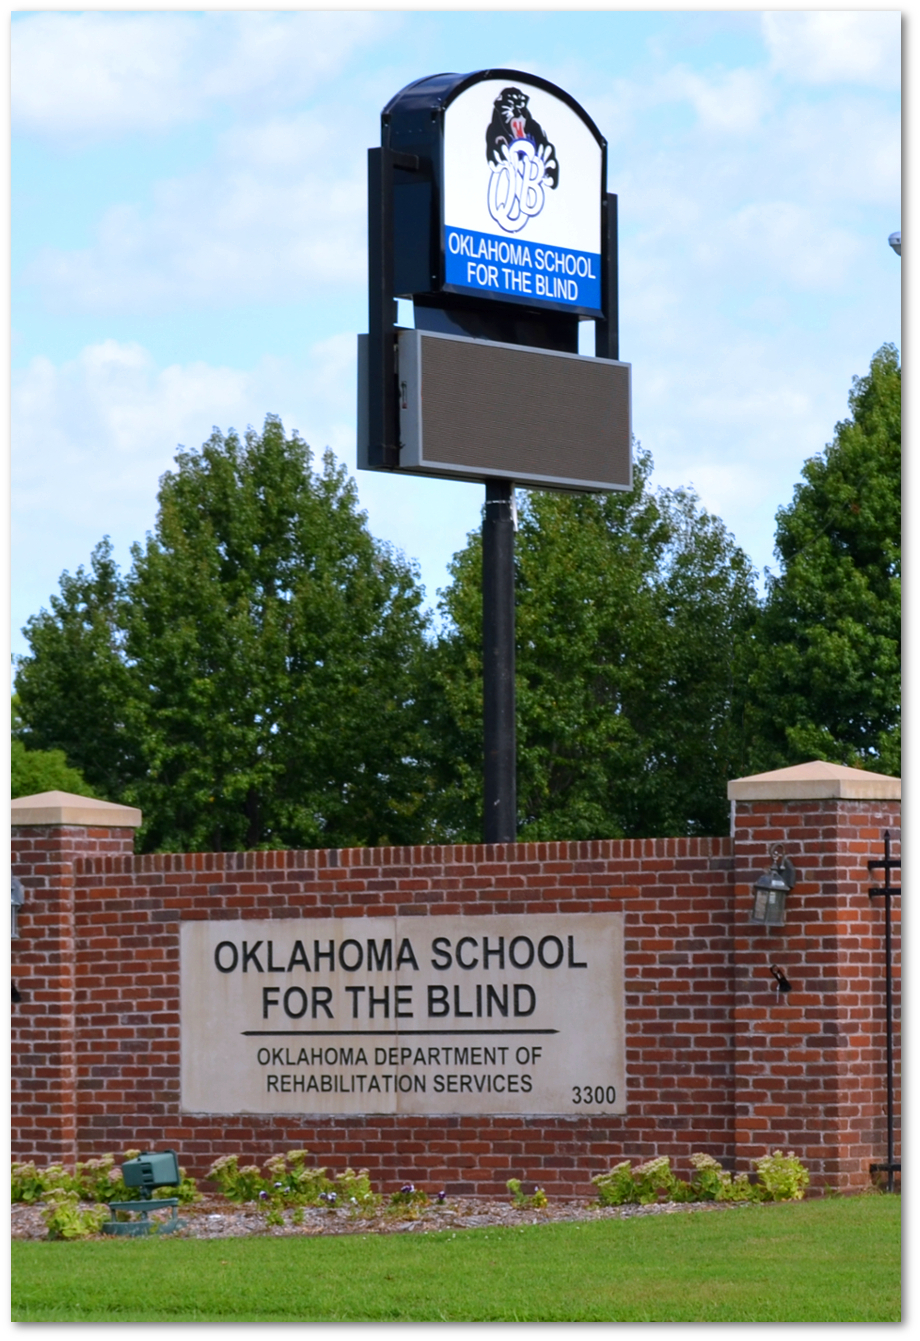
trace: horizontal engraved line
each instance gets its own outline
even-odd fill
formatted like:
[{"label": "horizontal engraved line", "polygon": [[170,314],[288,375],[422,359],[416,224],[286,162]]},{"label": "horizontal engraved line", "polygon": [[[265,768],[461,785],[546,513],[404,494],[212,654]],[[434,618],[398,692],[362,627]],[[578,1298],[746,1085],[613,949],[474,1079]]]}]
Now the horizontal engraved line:
[{"label": "horizontal engraved line", "polygon": [[529,1035],[549,1035],[559,1033],[558,1029],[479,1029],[462,1030],[327,1030],[307,1031],[301,1030],[241,1031],[241,1035],[250,1037],[337,1036],[355,1036],[378,1037],[392,1036],[403,1037],[412,1036]]}]

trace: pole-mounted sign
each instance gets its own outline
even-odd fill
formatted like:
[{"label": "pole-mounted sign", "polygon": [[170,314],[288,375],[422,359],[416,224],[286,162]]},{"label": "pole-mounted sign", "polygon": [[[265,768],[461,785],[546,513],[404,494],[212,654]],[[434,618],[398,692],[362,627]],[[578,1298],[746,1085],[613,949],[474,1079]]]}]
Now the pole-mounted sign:
[{"label": "pole-mounted sign", "polygon": [[[539,77],[509,70],[488,70],[466,75],[439,75],[415,82],[395,96],[383,111],[381,148],[369,151],[369,334],[359,340],[359,467],[478,480],[509,479],[524,485],[594,491],[631,488],[630,366],[617,360],[616,197],[605,194],[606,142],[587,113],[565,92]],[[595,320],[596,357],[578,355],[578,323]],[[415,329],[399,328],[396,321],[396,298],[412,299]]]},{"label": "pole-mounted sign", "polygon": [[[632,488],[630,365],[618,360],[617,197],[606,193],[606,142],[588,114],[568,93],[539,77],[503,68],[465,74],[439,74],[409,84],[381,113],[381,146],[368,152],[369,332],[358,340],[358,467],[485,482],[483,581],[485,842],[512,841],[516,834],[514,645],[513,486],[602,492]],[[581,321],[594,321],[595,356],[579,355],[578,329]],[[412,301],[412,323],[398,324],[398,298]]]}]

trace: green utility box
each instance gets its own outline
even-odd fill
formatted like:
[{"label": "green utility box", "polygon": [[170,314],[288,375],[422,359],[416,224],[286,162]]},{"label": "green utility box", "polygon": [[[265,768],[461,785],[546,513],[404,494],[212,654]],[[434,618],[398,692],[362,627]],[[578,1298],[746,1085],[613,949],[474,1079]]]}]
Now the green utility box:
[{"label": "green utility box", "polygon": [[142,1189],[142,1196],[149,1196],[152,1189],[164,1186],[179,1186],[180,1176],[176,1152],[172,1150],[155,1152],[145,1151],[135,1158],[125,1161],[122,1166],[122,1177],[127,1187]]},{"label": "green utility box", "polygon": [[[138,1236],[154,1233],[170,1233],[186,1224],[177,1218],[178,1198],[152,1199],[151,1192],[158,1187],[179,1186],[180,1173],[175,1150],[156,1152],[145,1151],[135,1158],[125,1161],[122,1166],[122,1177],[127,1187],[140,1189],[140,1199],[136,1201],[112,1202],[109,1207],[113,1212],[139,1213],[140,1218],[126,1221],[113,1220],[102,1225],[102,1232],[108,1234]],[[150,1221],[149,1212],[164,1209],[172,1210],[171,1217],[164,1222]]]}]

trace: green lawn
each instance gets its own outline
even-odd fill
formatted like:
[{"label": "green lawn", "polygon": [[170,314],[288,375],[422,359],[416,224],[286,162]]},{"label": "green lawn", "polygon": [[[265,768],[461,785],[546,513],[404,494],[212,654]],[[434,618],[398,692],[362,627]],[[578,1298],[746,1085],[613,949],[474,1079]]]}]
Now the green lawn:
[{"label": "green lawn", "polygon": [[12,1318],[17,1321],[139,1322],[150,1321],[552,1321],[875,1322],[900,1320],[900,1197],[873,1196],[746,1207],[721,1213],[688,1213],[586,1223],[385,1236],[214,1240],[122,1239],[76,1243],[12,1243]]}]

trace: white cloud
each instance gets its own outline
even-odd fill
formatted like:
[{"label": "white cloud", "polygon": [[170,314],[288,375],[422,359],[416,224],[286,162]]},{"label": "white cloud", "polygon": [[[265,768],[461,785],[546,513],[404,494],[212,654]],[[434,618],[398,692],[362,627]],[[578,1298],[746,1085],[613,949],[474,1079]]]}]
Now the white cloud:
[{"label": "white cloud", "polygon": [[[288,431],[295,428],[320,451],[327,445],[353,451],[354,437],[353,411],[355,336],[341,333],[314,345],[305,364],[266,356],[252,369],[217,367],[201,362],[158,367],[149,352],[138,344],[107,340],[84,348],[76,359],[57,365],[41,356],[12,376],[13,476],[17,508],[51,508],[58,516],[80,521],[91,499],[100,533],[107,528],[106,516],[141,507],[150,510],[153,493],[141,495],[170,463],[179,442],[197,448],[214,426],[243,432],[250,424],[260,429],[266,413],[280,413]],[[342,422],[348,422],[348,439],[343,441]]]},{"label": "white cloud", "polygon": [[329,152],[331,132],[323,120],[310,112],[253,123],[242,133],[224,135],[217,157],[202,170],[155,184],[149,209],[127,202],[111,206],[102,214],[93,243],[84,250],[40,249],[23,272],[26,282],[37,286],[53,309],[143,313],[252,301],[289,301],[324,286],[363,285],[366,261],[366,165],[355,135],[344,155]]},{"label": "white cloud", "polygon": [[772,129],[772,135],[764,153],[764,167],[776,179],[781,172],[788,188],[802,198],[843,205],[887,205],[899,199],[901,178],[901,131],[899,114],[865,94],[831,98],[814,104],[797,102],[785,108]]},{"label": "white cloud", "polygon": [[195,364],[158,370],[148,352],[138,345],[109,340],[84,348],[77,359],[56,367],[47,358],[37,358],[12,378],[13,484],[16,514],[53,516],[57,524],[46,529],[46,539],[59,533],[59,527],[90,523],[97,536],[141,509],[149,522],[152,517],[150,488],[169,463],[178,443],[192,427],[198,442],[207,436],[214,421],[235,417],[246,404],[249,378],[240,372]]},{"label": "white cloud", "polygon": [[730,273],[734,269],[739,280],[754,278],[765,286],[773,287],[777,282],[803,290],[833,290],[845,282],[864,246],[856,235],[836,225],[818,211],[790,201],[769,201],[741,207],[711,229],[697,244],[696,255],[706,267]]},{"label": "white cloud", "polygon": [[759,127],[765,113],[769,108],[771,97],[768,81],[761,71],[741,68],[733,70],[708,78],[686,69],[670,71],[665,79],[671,97],[683,96],[690,101],[704,130],[728,136],[748,135]]},{"label": "white cloud", "polygon": [[76,359],[57,365],[40,356],[13,374],[11,391],[13,571],[17,589],[14,628],[46,602],[61,572],[87,562],[91,548],[105,534],[111,534],[120,563],[128,561],[128,546],[153,526],[158,478],[171,467],[178,445],[197,449],[215,427],[243,432],[251,425],[260,430],[267,412],[279,413],[287,431],[297,428],[318,454],[329,444],[352,469],[354,462],[354,336],[338,335],[320,343],[303,364],[263,357],[252,369],[210,366],[202,362],[160,367],[141,345],[107,340],[84,348]]},{"label": "white cloud", "polygon": [[[885,65],[877,55],[846,65],[842,39],[816,55],[795,86],[784,82],[799,58],[791,33],[820,46],[821,29],[781,23],[821,15],[774,16],[773,68],[720,70],[659,64],[648,79],[613,76],[586,105],[611,139],[610,188],[620,193],[621,350],[634,365],[635,431],[654,454],[659,482],[697,485],[707,506],[722,515],[759,566],[769,561],[775,509],[788,500],[804,459],[822,446],[846,411],[846,389],[884,339],[896,339],[898,265],[885,240],[898,223],[899,125],[892,98],[874,91]],[[379,104],[350,71],[350,98],[330,95],[308,107],[271,105],[265,70],[290,72],[279,15],[252,27],[251,107],[218,142],[216,154],[198,170],[151,185],[149,196],[105,205],[88,247],[46,250],[31,262],[31,277],[49,306],[77,319],[80,311],[190,314],[208,349],[206,310],[220,307],[241,324],[267,302],[302,301],[303,330],[328,333],[329,294],[360,295],[365,266],[365,146],[374,139]],[[63,366],[38,358],[13,380],[16,588],[28,614],[46,600],[62,567],[76,567],[105,530],[127,545],[153,523],[157,476],[170,466],[177,442],[196,448],[216,425],[243,429],[273,410],[318,450],[329,443],[351,470],[354,460],[354,336],[346,333],[316,343],[307,360],[280,359],[240,356],[243,367],[215,367],[202,362],[160,368],[140,346],[104,341]],[[358,481],[373,530],[421,558],[430,590],[444,582],[443,563],[477,521],[480,487],[362,474]],[[199,112],[244,87],[246,58],[239,17],[208,15],[209,32],[226,35],[208,66],[195,16],[183,15],[163,49],[165,73],[138,74],[138,101],[125,92],[122,115],[151,118],[170,78],[181,101],[184,69],[199,69]],[[59,127],[64,115],[51,90],[30,124]],[[850,87],[808,87],[832,69],[849,71]],[[78,111],[87,127],[106,123],[88,92]]]},{"label": "white cloud", "polygon": [[114,137],[130,132],[159,132],[196,119],[218,105],[241,105],[256,115],[304,99],[319,83],[337,73],[356,49],[393,27],[394,17],[364,11],[279,13],[254,11],[234,13],[37,13],[14,18],[11,29],[12,115],[15,129],[58,139]]},{"label": "white cloud", "polygon": [[[18,631],[29,616],[47,604],[62,571],[87,564],[93,547],[105,533],[111,536],[119,564],[130,564],[129,546],[154,525],[158,479],[172,464],[179,444],[195,450],[217,426],[222,432],[262,426],[266,412],[278,413],[287,432],[297,429],[318,457],[328,445],[354,474],[356,340],[352,333],[340,333],[315,343],[304,362],[264,357],[251,369],[210,366],[201,362],[160,367],[142,345],[107,340],[84,348],[77,358],[59,365],[38,357],[12,377],[12,539],[14,651],[27,650]],[[357,481],[372,533],[421,561],[431,602],[445,579],[445,565],[479,521],[481,486],[361,472]]]},{"label": "white cloud", "polygon": [[900,12],[895,10],[875,11],[823,10],[806,12],[788,11],[766,12],[762,17],[762,30],[774,68],[787,77],[809,84],[853,83],[886,89],[898,89],[901,73]]},{"label": "white cloud", "polygon": [[[54,312],[162,314],[192,308],[225,309],[237,303],[289,302],[361,291],[365,273],[365,145],[373,139],[376,113],[361,89],[331,104],[289,111],[254,109],[220,137],[215,155],[197,171],[152,184],[149,202],[121,201],[101,209],[92,241],[84,249],[45,248],[31,255],[22,277]],[[594,110],[603,125],[632,127],[611,154],[611,184],[621,195],[624,225],[641,220],[647,243],[655,233],[668,249],[678,240],[704,262],[733,219],[735,253],[764,236],[778,259],[781,239],[790,240],[788,203],[804,212],[805,237],[818,226],[832,244],[804,273],[790,253],[791,273],[813,288],[845,278],[848,247],[844,223],[828,224],[833,209],[889,202],[897,195],[901,157],[897,114],[871,93],[835,90],[815,101],[807,89],[778,97],[776,77],[754,67],[699,73],[684,65],[661,70],[650,79],[613,79]],[[233,36],[231,53],[220,46],[208,65],[197,48],[204,18],[186,15],[156,16],[175,47],[184,41],[202,67],[201,98],[217,98],[246,78],[233,62],[246,64],[251,87],[274,80],[285,87],[286,38],[308,31],[285,26],[291,19],[337,21],[345,15],[205,15],[212,32]],[[89,15],[109,37],[122,32],[111,15]],[[340,43],[322,58],[333,63],[352,31],[331,26]],[[837,16],[774,14],[781,35],[785,20]],[[144,15],[124,19],[132,50],[140,30],[129,26]],[[80,19],[85,16],[38,15],[35,21]],[[177,69],[194,60],[190,55],[173,59]],[[668,117],[666,133],[656,133],[663,112]],[[244,37],[248,32],[254,52],[249,62]]]}]

